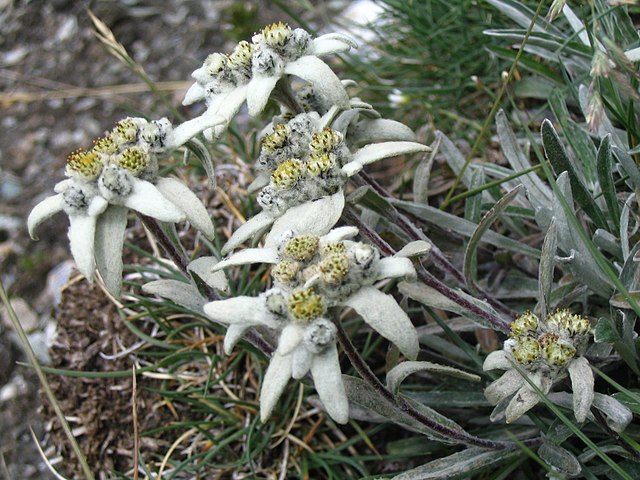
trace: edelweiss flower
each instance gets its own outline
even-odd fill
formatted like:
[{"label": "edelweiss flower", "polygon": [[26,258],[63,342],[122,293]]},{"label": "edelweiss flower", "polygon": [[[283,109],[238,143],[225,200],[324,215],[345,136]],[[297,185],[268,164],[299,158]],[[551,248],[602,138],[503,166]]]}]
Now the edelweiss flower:
[{"label": "edelweiss flower", "polygon": [[230,55],[215,53],[208,56],[202,67],[194,71],[192,76],[196,81],[186,93],[183,104],[188,105],[204,99],[207,105],[207,110],[203,116],[220,115],[229,121],[237,112],[246,99],[250,115],[255,116],[263,110],[278,81],[285,75],[294,75],[312,84],[327,102],[347,108],[349,104],[349,98],[341,82],[328,65],[317,57],[323,55],[341,52],[357,47],[355,42],[347,36],[339,34],[327,34],[314,39],[303,29],[292,30],[289,26],[280,22],[266,27],[252,38],[252,43],[241,41]]},{"label": "edelweiss flower", "polygon": [[248,328],[260,325],[281,331],[277,348],[265,377],[261,395],[261,417],[266,421],[290,377],[301,378],[311,369],[316,387],[328,413],[335,420],[344,424],[348,418],[348,406],[341,378],[335,340],[335,326],[328,320],[336,307],[351,307],[375,330],[396,345],[406,357],[416,359],[419,349],[417,333],[407,315],[392,297],[381,292],[372,286],[379,279],[416,276],[411,260],[402,257],[382,258],[373,246],[351,240],[359,231],[353,227],[340,227],[323,236],[285,234],[277,247],[243,250],[216,265],[214,271],[229,266],[260,262],[273,264],[272,273],[274,288],[257,297],[237,297],[205,304],[204,311],[212,319],[229,325],[223,346],[228,354]]},{"label": "edelweiss flower", "polygon": [[486,359],[482,369],[486,371],[495,369],[506,370],[502,377],[491,384],[484,392],[487,399],[492,405],[497,405],[491,417],[493,421],[505,414],[507,423],[513,422],[541,401],[539,395],[523,377],[516,367],[525,372],[530,381],[546,395],[554,384],[569,374],[573,390],[573,410],[577,422],[585,422],[594,398],[594,377],[588,361],[583,355],[589,342],[590,322],[585,318],[571,313],[567,310],[558,310],[541,322],[534,313],[528,312],[518,317],[512,324],[510,338],[505,342],[503,350],[492,352]]},{"label": "edelweiss flower", "polygon": [[[257,168],[262,171],[258,177],[269,181],[256,198],[264,210],[237,229],[221,251],[226,253],[273,224],[271,231],[266,240],[268,246],[273,245],[284,231],[292,230],[316,234],[324,233],[338,221],[344,207],[344,186],[349,178],[361,170],[365,165],[386,158],[404,154],[428,151],[429,147],[413,141],[391,141],[366,145],[351,152],[346,143],[344,134],[325,125],[334,112],[321,118],[314,114],[300,114],[285,124],[275,125],[272,133],[264,136]],[[394,121],[392,126],[386,123],[370,126],[374,130],[389,128],[393,130],[392,135],[400,136]],[[362,128],[361,136],[369,136],[372,130]],[[350,125],[346,122],[345,129]]]},{"label": "edelweiss flower", "polygon": [[187,219],[210,239],[215,232],[205,208],[186,186],[173,178],[158,178],[158,154],[177,148],[199,132],[217,123],[213,118],[187,122],[174,129],[167,119],[149,122],[140,118],[126,118],[118,123],[108,135],[95,141],[93,148],[89,151],[77,150],[67,158],[66,173],[69,178],[55,185],[56,195],[47,198],[35,206],[28,218],[28,228],[32,239],[37,240],[36,230],[39,224],[60,211],[66,212],[70,219],[69,236],[71,252],[81,273],[91,282],[97,265],[109,291],[117,295],[121,286],[122,264],[121,254],[128,208],[164,222],[178,222]]}]

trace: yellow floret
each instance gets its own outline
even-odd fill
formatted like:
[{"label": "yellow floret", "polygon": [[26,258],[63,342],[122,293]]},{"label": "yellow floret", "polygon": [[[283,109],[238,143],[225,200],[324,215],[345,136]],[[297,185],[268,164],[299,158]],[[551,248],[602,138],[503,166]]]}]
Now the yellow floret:
[{"label": "yellow floret", "polygon": [[67,159],[67,175],[74,176],[84,179],[89,180],[96,179],[101,172],[103,167],[103,163],[99,155],[93,151],[85,151],[82,149],[78,149],[70,154]]},{"label": "yellow floret", "polygon": [[149,154],[140,147],[132,147],[126,149],[116,157],[116,163],[123,168],[131,172],[134,176],[138,176],[146,169],[150,162]]},{"label": "yellow floret", "polygon": [[318,251],[319,237],[314,235],[299,235],[294,237],[286,243],[282,251],[283,255],[298,261],[306,261],[312,258]]},{"label": "yellow floret", "polygon": [[288,306],[291,316],[297,321],[301,323],[308,323],[324,314],[326,311],[326,306],[324,300],[320,295],[316,294],[312,288],[297,291],[290,296]]},{"label": "yellow floret", "polygon": [[282,162],[271,175],[271,183],[274,188],[279,189],[288,189],[294,186],[302,177],[304,173],[304,163],[297,159],[289,159],[289,160]]}]

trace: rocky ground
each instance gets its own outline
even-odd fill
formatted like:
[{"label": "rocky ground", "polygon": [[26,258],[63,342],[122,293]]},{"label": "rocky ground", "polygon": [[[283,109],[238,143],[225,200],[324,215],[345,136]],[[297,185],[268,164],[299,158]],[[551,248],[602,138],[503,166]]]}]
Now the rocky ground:
[{"label": "rocky ground", "polygon": [[[22,322],[41,356],[46,357],[45,339],[50,338],[62,311],[67,318],[74,318],[74,307],[79,317],[96,298],[79,301],[75,289],[67,292],[73,298],[60,304],[60,288],[67,280],[71,271],[66,235],[67,222],[63,215],[41,225],[39,242],[31,242],[26,231],[25,219],[32,207],[51,193],[53,185],[61,179],[66,156],[77,147],[89,148],[92,139],[111,128],[115,121],[125,116],[139,114],[157,118],[165,116],[175,120],[170,110],[159,101],[130,69],[111,55],[95,37],[87,8],[112,29],[116,38],[153,81],[157,82],[170,104],[178,106],[189,83],[190,74],[211,51],[227,50],[238,38],[247,38],[263,24],[284,18],[282,14],[271,2],[238,2],[223,0],[176,0],[169,2],[122,0],[32,2],[27,0],[0,0],[0,226],[0,278],[12,297]],[[54,449],[46,444],[46,418],[42,418],[39,407],[37,380],[30,369],[15,364],[23,359],[7,318],[3,313],[0,330],[0,477],[11,479],[53,479],[35,446],[30,428],[50,455]],[[189,111],[181,110],[187,117],[196,114],[200,105]],[[64,352],[57,351],[54,355],[64,357]]]}]

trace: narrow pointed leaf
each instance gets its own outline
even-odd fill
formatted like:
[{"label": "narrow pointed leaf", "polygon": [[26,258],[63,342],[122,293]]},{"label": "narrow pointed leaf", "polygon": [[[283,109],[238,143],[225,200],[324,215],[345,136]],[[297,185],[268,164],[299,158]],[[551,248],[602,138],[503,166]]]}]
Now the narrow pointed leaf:
[{"label": "narrow pointed leaf", "polygon": [[398,364],[387,373],[386,378],[387,387],[393,394],[397,395],[401,383],[409,376],[415,373],[424,371],[441,375],[447,375],[467,380],[476,382],[480,381],[480,377],[452,367],[442,365],[435,363],[423,361],[406,361]]}]

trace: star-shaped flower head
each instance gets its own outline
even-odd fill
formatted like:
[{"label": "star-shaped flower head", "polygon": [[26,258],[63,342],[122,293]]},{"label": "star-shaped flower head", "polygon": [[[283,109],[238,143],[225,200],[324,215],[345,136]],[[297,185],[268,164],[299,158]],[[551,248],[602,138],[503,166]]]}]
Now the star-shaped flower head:
[{"label": "star-shaped flower head", "polygon": [[[188,105],[204,99],[208,108],[204,116],[215,115],[223,116],[228,123],[246,100],[250,115],[255,116],[263,110],[279,80],[286,75],[292,75],[307,81],[316,88],[326,103],[338,105],[347,108],[349,104],[349,98],[341,82],[328,65],[318,57],[327,54],[342,52],[356,47],[355,42],[347,36],[339,34],[327,34],[314,39],[303,29],[292,29],[287,25],[280,22],[268,26],[253,37],[251,42],[241,41],[230,54],[212,53],[205,61],[203,66],[193,72],[192,76],[196,81],[186,93],[183,104]],[[224,129],[224,125],[212,132],[218,134]]]},{"label": "star-shaped flower head", "polygon": [[216,265],[214,269],[259,262],[271,264],[274,288],[257,297],[239,297],[207,303],[203,310],[212,319],[229,325],[223,346],[228,354],[248,328],[260,325],[280,331],[278,345],[264,380],[261,396],[261,417],[267,419],[290,378],[301,378],[311,369],[317,390],[330,416],[343,424],[348,418],[348,406],[341,379],[335,340],[335,327],[330,319],[337,321],[338,308],[349,307],[355,310],[369,326],[396,345],[403,354],[412,359],[416,358],[419,350],[417,333],[407,315],[391,296],[381,292],[372,285],[378,281],[387,278],[416,276],[411,260],[402,257],[382,258],[373,246],[352,240],[359,231],[352,227],[340,227],[322,236],[286,233],[275,247],[242,250]]},{"label": "star-shaped flower head", "polygon": [[571,313],[567,310],[558,310],[543,321],[529,311],[520,316],[512,323],[510,337],[505,343],[503,350],[492,352],[486,359],[483,367],[485,371],[496,369],[505,370],[505,373],[485,390],[485,395],[491,404],[497,406],[492,415],[493,420],[505,414],[507,423],[513,422],[532,408],[540,401],[539,393],[522,377],[521,371],[525,373],[531,382],[546,395],[554,384],[569,374],[573,390],[573,409],[577,422],[583,422],[586,418],[594,398],[594,377],[588,361],[583,355],[587,347],[590,335],[590,323],[585,317]]},{"label": "star-shaped flower head", "polygon": [[349,177],[360,171],[364,165],[383,159],[399,155],[428,151],[429,147],[413,141],[384,141],[380,143],[371,143],[351,151],[345,134],[326,125],[329,114],[321,118],[315,113],[298,115],[285,124],[274,125],[273,132],[263,138],[260,156],[257,161],[258,177],[268,182],[256,197],[263,211],[253,217],[238,229],[223,248],[223,253],[228,252],[273,224],[266,242],[268,246],[273,245],[284,231],[291,230],[317,234],[328,231],[338,220],[344,207],[344,187]]},{"label": "star-shaped flower head", "polygon": [[175,223],[187,219],[210,239],[214,236],[214,229],[206,210],[195,195],[183,184],[175,179],[158,177],[158,155],[176,148],[204,129],[216,124],[212,118],[187,122],[174,129],[167,119],[150,122],[141,118],[125,118],[116,124],[111,132],[95,141],[93,148],[87,151],[80,149],[69,155],[65,171],[68,178],[55,186],[56,195],[47,198],[35,206],[28,218],[28,228],[32,239],[38,239],[35,232],[39,224],[60,211],[64,211],[70,218],[69,236],[71,252],[81,273],[91,282],[97,265],[109,291],[119,296],[122,271],[122,247],[128,209],[132,209],[161,221]]}]

